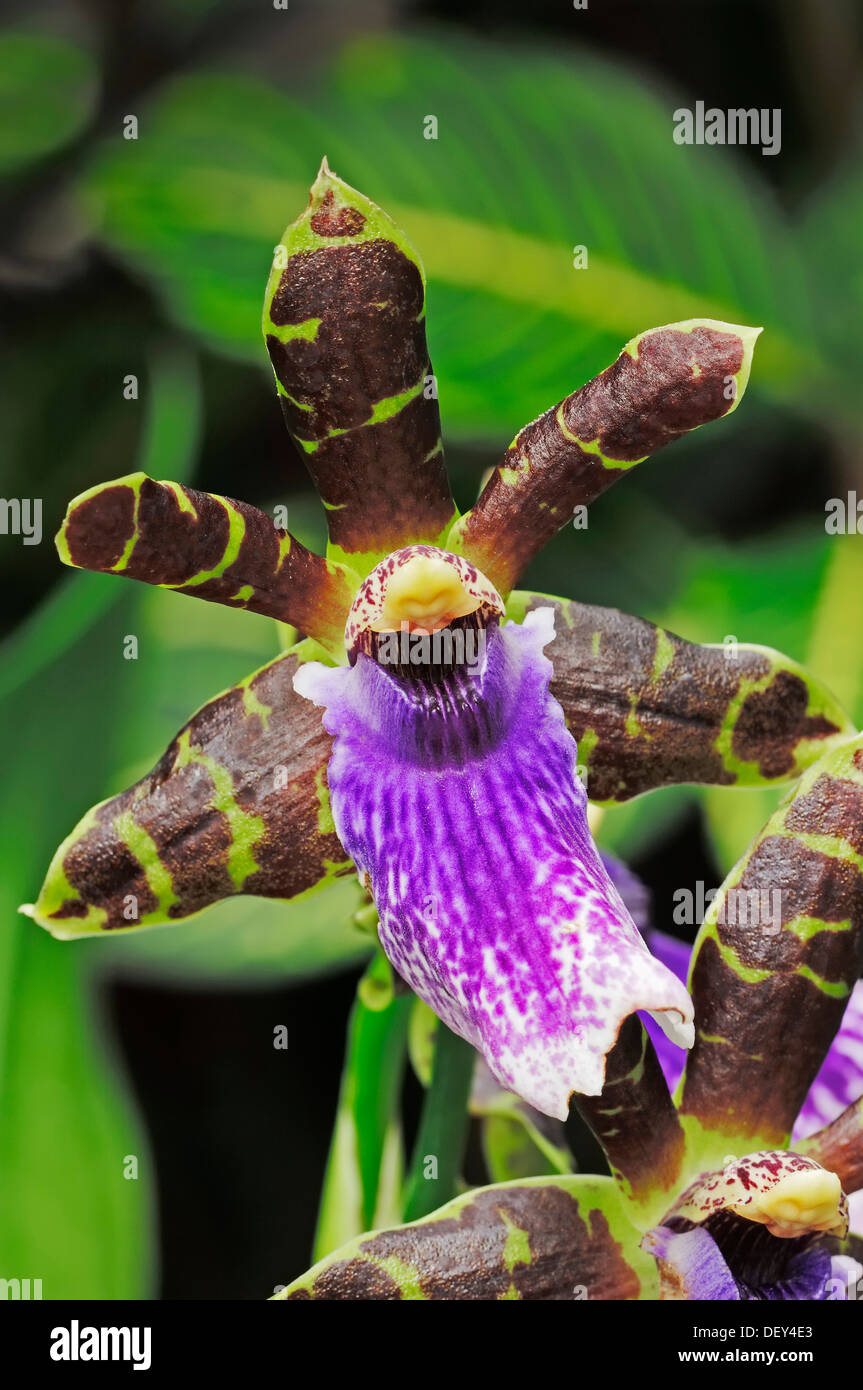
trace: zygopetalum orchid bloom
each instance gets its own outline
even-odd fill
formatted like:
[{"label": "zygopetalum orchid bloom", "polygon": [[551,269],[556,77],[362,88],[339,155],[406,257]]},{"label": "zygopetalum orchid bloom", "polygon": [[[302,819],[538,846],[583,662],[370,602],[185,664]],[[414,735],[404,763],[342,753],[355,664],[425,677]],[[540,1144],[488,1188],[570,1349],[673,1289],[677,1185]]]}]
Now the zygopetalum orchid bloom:
[{"label": "zygopetalum orchid bloom", "polygon": [[[674,1102],[652,1043],[638,1019],[628,1018],[609,1057],[601,1095],[574,1099],[602,1145],[614,1176],[579,1175],[533,1178],[470,1191],[420,1222],[359,1237],[287,1287],[279,1298],[368,1299],[570,1299],[819,1300],[863,1297],[863,1236],[848,1233],[848,1196],[863,1189],[863,1097],[848,1105],[829,1125],[788,1147],[795,1119],[818,1096],[830,1047],[863,968],[863,735],[857,735],[819,759],[773,815],[712,903],[695,944],[690,980],[697,1036]],[[766,916],[738,911],[742,893],[751,904],[770,903]],[[863,1057],[844,1073],[863,1081]]]},{"label": "zygopetalum orchid bloom", "polygon": [[596,852],[587,824],[585,777],[593,800],[618,801],[671,783],[768,784],[796,777],[852,726],[833,698],[794,662],[764,647],[700,647],[621,613],[513,590],[526,565],[568,518],[668,442],[735,409],[747,384],[757,330],[696,319],[640,333],[609,368],[519,432],[473,508],[458,517],[444,470],[436,389],[425,341],[425,279],[416,251],[381,209],[331,174],[324,162],[304,214],[287,231],[268,284],[263,326],[286,422],[323,500],[329,527],[328,556],[313,554],[253,506],[137,474],[94,487],[72,502],[58,539],[61,557],[71,565],[133,578],[279,619],[298,628],[304,641],[195,713],[147,778],[89,812],[58,851],[32,915],[59,938],[179,921],[236,892],[288,899],[358,869],[379,910],[381,942],[399,976],[459,1034],[480,1048],[497,1080],[549,1115],[565,1117],[572,1092],[599,1095],[619,1027],[636,1009],[649,1010],[680,1045],[693,1043],[691,999],[673,972],[649,954]]}]

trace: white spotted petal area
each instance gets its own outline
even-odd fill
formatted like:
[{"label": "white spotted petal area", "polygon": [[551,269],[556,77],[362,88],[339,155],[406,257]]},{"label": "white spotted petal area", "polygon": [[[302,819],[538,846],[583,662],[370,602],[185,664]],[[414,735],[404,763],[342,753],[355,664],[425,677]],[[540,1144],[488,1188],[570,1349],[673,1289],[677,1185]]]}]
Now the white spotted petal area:
[{"label": "white spotted petal area", "polygon": [[306,664],[295,676],[295,689],[324,708],[323,725],[336,738],[327,776],[337,833],[362,874],[368,875],[379,914],[381,943],[395,969],[448,1026],[480,1050],[500,1083],[549,1116],[566,1118],[571,1092],[598,1094],[604,1085],[605,1061],[623,1019],[636,1010],[652,1011],[672,1039],[686,1048],[693,1042],[692,1006],[686,989],[669,968],[651,956],[600,859],[587,826],[587,796],[576,775],[576,745],[548,688],[552,667],[542,649],[555,635],[552,609],[531,612],[523,625],[488,626],[476,661],[442,671],[394,669],[362,653],[352,668]]}]

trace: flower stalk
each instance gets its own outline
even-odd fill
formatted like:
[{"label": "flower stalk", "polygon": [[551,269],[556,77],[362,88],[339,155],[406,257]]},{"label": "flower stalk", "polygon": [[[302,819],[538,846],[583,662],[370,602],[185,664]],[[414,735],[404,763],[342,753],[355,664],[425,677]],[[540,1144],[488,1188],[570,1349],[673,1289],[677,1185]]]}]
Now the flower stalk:
[{"label": "flower stalk", "polygon": [[415,1221],[427,1215],[455,1196],[469,1125],[468,1105],[476,1055],[472,1047],[440,1022],[437,1029],[431,1082],[426,1094],[406,1188],[404,1221]]}]

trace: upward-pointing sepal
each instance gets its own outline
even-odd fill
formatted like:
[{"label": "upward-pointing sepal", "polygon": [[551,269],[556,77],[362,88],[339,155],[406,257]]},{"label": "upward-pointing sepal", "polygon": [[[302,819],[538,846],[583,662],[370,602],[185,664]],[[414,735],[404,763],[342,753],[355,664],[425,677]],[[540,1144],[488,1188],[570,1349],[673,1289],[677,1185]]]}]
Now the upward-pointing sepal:
[{"label": "upward-pointing sepal", "polygon": [[438,542],[456,515],[443,463],[437,392],[428,354],[425,330],[425,278],[419,256],[404,234],[376,204],[332,173],[325,158],[311,190],[308,207],[288,228],[277,251],[266,292],[263,329],[288,430],[300,450],[327,510],[332,551],[337,558],[347,558],[363,575],[388,552],[412,542]]}]

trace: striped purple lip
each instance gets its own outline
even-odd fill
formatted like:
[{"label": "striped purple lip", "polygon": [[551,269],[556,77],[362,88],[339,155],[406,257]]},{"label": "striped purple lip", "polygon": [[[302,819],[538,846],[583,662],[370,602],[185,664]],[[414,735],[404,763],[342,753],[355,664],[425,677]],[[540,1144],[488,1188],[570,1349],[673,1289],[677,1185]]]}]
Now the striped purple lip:
[{"label": "striped purple lip", "polygon": [[565,1119],[572,1091],[596,1095],[602,1088],[606,1057],[623,1019],[639,1008],[653,1012],[673,1039],[685,1047],[693,1042],[692,1006],[685,988],[667,968],[650,955],[599,857],[587,825],[587,796],[576,774],[576,745],[548,688],[552,668],[542,649],[555,635],[551,608],[529,613],[523,627],[489,618],[481,658],[475,665],[438,669],[434,675],[391,668],[361,652],[352,668],[306,664],[295,676],[296,691],[324,707],[324,726],[336,738],[327,774],[337,833],[373,892],[380,918],[380,940],[394,968],[449,1026],[481,1051],[497,1080],[542,1112]]}]

